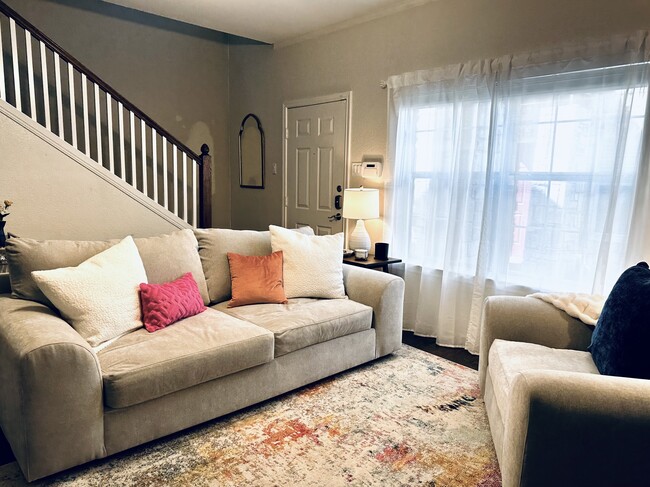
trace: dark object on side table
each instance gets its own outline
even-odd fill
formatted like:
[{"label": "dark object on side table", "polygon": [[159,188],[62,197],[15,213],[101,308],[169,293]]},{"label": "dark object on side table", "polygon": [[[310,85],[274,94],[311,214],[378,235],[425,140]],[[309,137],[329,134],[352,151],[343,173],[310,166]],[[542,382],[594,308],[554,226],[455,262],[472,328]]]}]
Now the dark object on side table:
[{"label": "dark object on side table", "polygon": [[375,245],[375,259],[378,260],[388,260],[389,244],[387,243],[381,242],[377,242]]}]

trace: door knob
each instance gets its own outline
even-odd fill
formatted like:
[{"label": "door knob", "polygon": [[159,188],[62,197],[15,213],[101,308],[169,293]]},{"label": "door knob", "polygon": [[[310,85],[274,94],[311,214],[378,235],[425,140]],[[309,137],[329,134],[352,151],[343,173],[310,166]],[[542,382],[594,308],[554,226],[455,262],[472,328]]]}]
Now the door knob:
[{"label": "door knob", "polygon": [[338,221],[342,218],[340,213],[337,213],[337,214],[329,216],[328,219],[331,222]]}]

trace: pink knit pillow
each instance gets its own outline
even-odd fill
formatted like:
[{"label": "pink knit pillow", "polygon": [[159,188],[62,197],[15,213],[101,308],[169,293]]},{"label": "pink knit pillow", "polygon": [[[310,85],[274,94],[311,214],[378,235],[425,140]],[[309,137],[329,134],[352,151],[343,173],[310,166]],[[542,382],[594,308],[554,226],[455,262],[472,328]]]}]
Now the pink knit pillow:
[{"label": "pink knit pillow", "polygon": [[206,309],[196,282],[190,272],[171,282],[163,284],[140,284],[140,295],[142,310],[142,320],[146,329],[150,332],[154,332],[172,324],[184,318],[196,315],[202,312]]}]

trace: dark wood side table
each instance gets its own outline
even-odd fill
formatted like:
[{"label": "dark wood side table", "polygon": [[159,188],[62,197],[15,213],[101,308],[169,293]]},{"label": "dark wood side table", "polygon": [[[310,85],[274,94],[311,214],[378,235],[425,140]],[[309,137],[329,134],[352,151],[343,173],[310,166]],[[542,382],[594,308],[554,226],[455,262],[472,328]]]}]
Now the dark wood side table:
[{"label": "dark wood side table", "polygon": [[356,260],[354,256],[343,258],[343,263],[346,264],[369,269],[377,269],[381,268],[384,272],[388,272],[388,265],[394,264],[402,262],[401,259],[389,257],[387,260],[378,260],[371,256],[368,257],[368,260],[363,261],[361,260]]}]

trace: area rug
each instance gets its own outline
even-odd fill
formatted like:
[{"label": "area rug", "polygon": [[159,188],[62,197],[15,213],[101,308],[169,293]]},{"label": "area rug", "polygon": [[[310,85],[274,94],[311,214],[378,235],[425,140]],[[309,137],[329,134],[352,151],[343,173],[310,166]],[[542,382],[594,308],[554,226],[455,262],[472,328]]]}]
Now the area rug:
[{"label": "area rug", "polygon": [[[477,372],[411,347],[405,346],[394,355],[357,368],[262,404],[129,451],[29,485],[120,486],[345,486],[395,486],[416,485],[434,487],[501,486],[500,475],[483,403],[479,396]],[[25,480],[14,462],[0,468],[0,485],[23,485]]]}]

